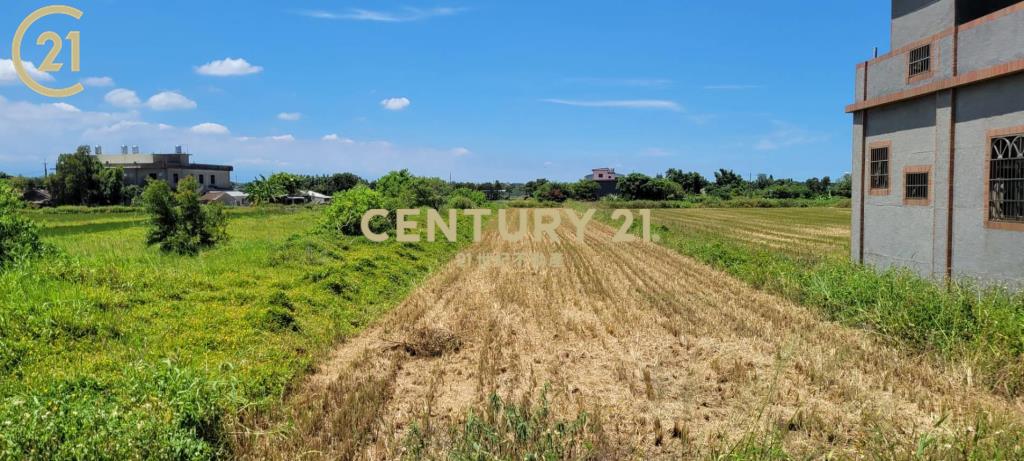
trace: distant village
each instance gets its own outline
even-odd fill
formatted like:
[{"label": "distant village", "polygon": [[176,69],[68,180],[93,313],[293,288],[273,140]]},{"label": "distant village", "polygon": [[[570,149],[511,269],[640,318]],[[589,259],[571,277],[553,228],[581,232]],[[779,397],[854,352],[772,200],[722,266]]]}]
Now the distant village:
[{"label": "distant village", "polygon": [[[42,178],[15,177],[9,180],[23,192],[23,200],[35,206],[72,205],[132,205],[149,180],[164,181],[173,189],[186,177],[196,178],[201,202],[235,206],[269,203],[292,205],[330,203],[334,193],[346,190],[360,183],[374,183],[351,173],[338,173],[320,176],[296,175],[282,172],[240,184],[232,180],[233,166],[192,162],[193,155],[176,145],[171,153],[142,153],[139,146],[122,145],[118,153],[106,154],[101,146],[80,146],[74,154],[62,154],[55,169]],[[849,174],[835,181],[827,176],[800,181],[776,178],[763,174],[747,179],[728,169],[719,169],[711,181],[697,172],[685,172],[674,168],[652,177],[641,173],[620,174],[613,168],[596,168],[576,182],[563,183],[541,179],[520,183],[487,182],[483,183],[437,181],[451,188],[464,188],[480,191],[489,201],[531,198],[544,201],[619,199],[632,200],[678,200],[690,197],[727,200],[739,197],[754,199],[804,199],[850,197],[852,185]],[[68,173],[62,169],[86,169],[74,173],[78,179],[54,178]]]}]

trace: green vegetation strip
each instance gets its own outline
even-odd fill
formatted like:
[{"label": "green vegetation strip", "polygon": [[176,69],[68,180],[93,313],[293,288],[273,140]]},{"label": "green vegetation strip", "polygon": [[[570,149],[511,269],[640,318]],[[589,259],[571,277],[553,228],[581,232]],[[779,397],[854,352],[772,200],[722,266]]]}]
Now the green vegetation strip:
[{"label": "green vegetation strip", "polygon": [[50,223],[47,212],[27,213],[45,228],[63,227],[63,232],[47,232],[46,242],[59,249],[42,258],[20,264],[0,273],[0,459],[206,459],[226,456],[225,432],[233,415],[244,408],[275,405],[298,375],[303,374],[336,340],[355,333],[404,298],[414,286],[459,249],[461,244],[441,243],[405,244],[368,242],[364,238],[312,232],[322,213],[306,209],[274,207],[230,214],[228,242],[193,257],[167,254],[146,245],[143,222],[120,225],[134,211],[67,213]]}]

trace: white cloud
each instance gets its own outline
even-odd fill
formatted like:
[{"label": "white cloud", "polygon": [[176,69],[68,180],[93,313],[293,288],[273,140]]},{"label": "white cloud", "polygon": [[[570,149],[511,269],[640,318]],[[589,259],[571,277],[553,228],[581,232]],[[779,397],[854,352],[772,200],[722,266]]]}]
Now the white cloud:
[{"label": "white cloud", "polygon": [[290,134],[285,134],[287,135],[271,136],[270,139],[274,141],[290,142],[295,140],[294,136]]},{"label": "white cloud", "polygon": [[760,88],[760,85],[738,84],[717,84],[713,85],[707,85],[702,88],[708,90],[724,90],[728,91],[733,90],[743,90]]},{"label": "white cloud", "polygon": [[[0,59],[0,85],[7,84],[16,84],[21,82],[18,76],[12,60],[8,59]],[[29,61],[22,61],[27,72],[34,80],[41,81],[53,81],[54,77],[48,73],[43,72],[37,69],[35,65]]]},{"label": "white cloud", "polygon": [[245,59],[241,58],[235,59],[229,57],[222,60],[218,60],[212,61],[196,68],[196,72],[201,75],[221,77],[250,75],[262,72],[263,67],[250,64]]},{"label": "white cloud", "polygon": [[664,87],[672,84],[672,80],[657,78],[569,78],[564,81],[571,83],[579,83],[592,85],[611,86],[640,87]]},{"label": "white cloud", "polygon": [[277,115],[278,120],[291,121],[296,121],[301,120],[302,114],[297,112],[282,112]]},{"label": "white cloud", "polygon": [[772,132],[764,136],[755,143],[754,149],[763,151],[774,150],[796,146],[821,142],[827,140],[828,136],[824,134],[812,132],[806,129],[786,122],[778,121],[773,121],[774,129]]},{"label": "white cloud", "polygon": [[299,12],[300,15],[319,19],[369,21],[378,22],[389,22],[393,23],[419,21],[435,17],[451,16],[466,11],[462,8],[440,7],[426,9],[407,7],[397,11],[387,11],[360,9],[351,9],[342,13],[338,13],[320,10],[304,11]]},{"label": "white cloud", "polygon": [[594,100],[590,101],[578,100],[550,99],[544,99],[543,102],[580,107],[599,108],[616,108],[639,109],[681,111],[682,107],[678,103],[668,100]]},{"label": "white cloud", "polygon": [[105,77],[89,77],[82,80],[81,83],[86,86],[91,87],[109,87],[114,85],[114,80],[110,77],[103,76]]},{"label": "white cloud", "polygon": [[218,135],[229,134],[229,129],[225,126],[217,123],[205,122],[191,127],[190,131],[194,133],[201,134],[213,134]]},{"label": "white cloud", "polygon": [[146,102],[146,106],[154,110],[162,111],[171,110],[182,110],[193,109],[198,106],[195,102],[176,92],[168,91],[164,91],[150,97]]},{"label": "white cloud", "polygon": [[348,138],[343,138],[336,134],[328,134],[321,138],[322,141],[335,142],[339,142],[345,144],[352,144],[355,142]]},{"label": "white cloud", "polygon": [[123,108],[131,108],[138,107],[142,102],[134,91],[121,88],[117,88],[109,92],[104,96],[104,100],[108,103],[116,107]]},{"label": "white cloud", "polygon": [[59,102],[57,103],[52,103],[53,106],[64,111],[69,112],[81,112],[81,110],[74,106],[67,103]]},{"label": "white cloud", "polygon": [[403,110],[409,106],[411,102],[408,98],[402,97],[397,98],[391,98],[385,99],[380,102],[383,108],[393,111],[399,111]]},{"label": "white cloud", "polygon": [[453,149],[452,148],[451,153],[455,156],[465,156],[471,154],[472,152],[468,149],[464,147],[457,147]]}]

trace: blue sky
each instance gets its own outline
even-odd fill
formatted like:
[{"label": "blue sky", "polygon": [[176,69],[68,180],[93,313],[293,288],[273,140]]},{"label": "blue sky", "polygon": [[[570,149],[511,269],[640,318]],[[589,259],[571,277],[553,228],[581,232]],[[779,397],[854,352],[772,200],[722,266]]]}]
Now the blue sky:
[{"label": "blue sky", "polygon": [[82,30],[82,72],[57,72],[45,84],[58,88],[87,78],[85,92],[59,101],[36,95],[11,77],[8,41],[22,18],[47,2],[5,1],[0,35],[0,171],[39,175],[43,161],[83,143],[103,145],[108,154],[123,144],[137,144],[145,151],[168,151],[184,143],[196,162],[234,164],[236,181],[280,170],[304,173],[352,171],[370,178],[401,167],[419,174],[470,180],[578,179],[599,165],[654,174],[671,167],[710,173],[720,166],[745,174],[767,173],[782,177],[839,176],[850,169],[851,117],[842,108],[852,101],[854,64],[869,57],[873,46],[888,50],[889,2],[749,1],[723,2],[645,1],[514,1],[166,2],[105,0],[67,3],[85,11],[80,21],[56,17],[44,18],[30,30],[23,46],[24,59],[39,64],[47,50],[33,43],[42,30]]}]

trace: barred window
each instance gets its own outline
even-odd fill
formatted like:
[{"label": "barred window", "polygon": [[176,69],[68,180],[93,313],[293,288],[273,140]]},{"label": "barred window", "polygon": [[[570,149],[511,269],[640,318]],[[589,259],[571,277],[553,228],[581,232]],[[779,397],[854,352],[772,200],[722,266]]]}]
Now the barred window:
[{"label": "barred window", "polygon": [[927,200],[929,197],[929,173],[925,172],[920,172],[916,173],[907,173],[905,176],[905,199],[912,199]]},{"label": "barred window", "polygon": [[989,218],[993,221],[1016,223],[1024,223],[1024,135],[1016,135],[1003,137],[992,138],[989,169]]},{"label": "barred window", "polygon": [[911,77],[926,73],[930,71],[930,53],[931,45],[929,44],[910,51],[909,58],[909,75]]},{"label": "barred window", "polygon": [[870,175],[871,189],[889,189],[889,147],[871,148]]}]

